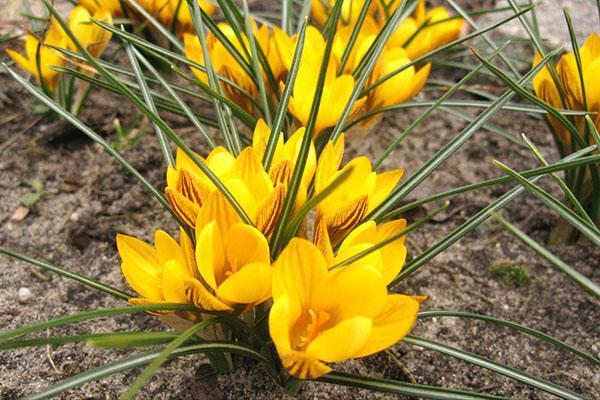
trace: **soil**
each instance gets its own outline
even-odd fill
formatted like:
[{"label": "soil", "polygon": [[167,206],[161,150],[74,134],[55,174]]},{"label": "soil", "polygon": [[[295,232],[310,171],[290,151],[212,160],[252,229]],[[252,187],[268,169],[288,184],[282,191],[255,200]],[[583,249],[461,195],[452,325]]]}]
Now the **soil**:
[{"label": "soil", "polygon": [[[174,233],[176,228],[167,214],[121,166],[95,144],[66,123],[34,112],[32,98],[4,73],[0,77],[0,245],[130,291],[121,274],[114,239],[119,231],[150,241],[153,230],[161,228]],[[462,310],[504,318],[535,328],[600,357],[600,308],[597,301],[495,223],[489,221],[424,266],[396,289],[402,293],[428,295],[422,310]],[[575,356],[511,330],[486,323],[452,318],[418,320],[413,333],[471,351],[560,384],[590,399],[600,398],[599,371]],[[77,312],[124,305],[110,297],[10,258],[0,256],[0,328],[6,330]],[[338,370],[371,376],[465,389],[522,399],[544,399],[552,396],[480,368],[402,342],[385,353],[336,365]],[[206,378],[208,366],[203,358],[190,356],[167,363],[143,390],[140,399],[254,398],[269,399],[289,397],[256,365],[247,362],[231,375]],[[0,399],[19,398],[91,368],[125,357],[130,351],[96,349],[86,345],[64,345],[0,352]],[[499,160],[520,171],[538,166],[529,151],[490,131],[482,130],[409,196],[409,200],[501,175],[491,161]],[[409,176],[466,124],[441,110],[424,122],[384,164],[382,169],[404,167]],[[409,257],[414,257],[512,187],[502,185],[454,197],[447,212],[409,236]],[[117,118],[125,125],[137,116],[135,109],[117,96],[95,91],[81,119],[111,142],[116,141],[113,122]],[[546,244],[551,227],[560,222],[555,214],[531,195],[522,195],[504,210],[503,215],[539,242]],[[349,141],[348,157],[358,152],[376,155],[423,111],[412,109],[389,114],[374,128],[368,140]],[[164,325],[153,316],[137,314],[92,321],[49,331],[48,335],[73,335],[91,332],[164,330]],[[524,131],[550,162],[558,159],[548,131],[542,120],[509,112],[497,114],[493,122],[515,135]],[[165,168],[156,138],[150,133],[135,146],[126,146],[121,153],[157,187],[163,188]],[[116,399],[142,370],[134,369],[66,392],[59,397],[66,399]],[[600,282],[600,250],[587,243],[548,247],[553,253],[595,282]],[[398,398],[388,395],[312,382],[302,385],[298,398]],[[524,270],[531,281],[519,287],[493,273],[494,266],[505,263]],[[37,178],[44,184],[44,196],[29,208],[25,218],[16,214],[26,193],[32,192],[31,181]],[[201,140],[180,117],[168,119],[190,146],[202,151]],[[459,73],[445,71],[444,79],[454,79]],[[558,195],[558,191],[547,179],[543,184]],[[33,296],[23,296],[26,287]]]}]

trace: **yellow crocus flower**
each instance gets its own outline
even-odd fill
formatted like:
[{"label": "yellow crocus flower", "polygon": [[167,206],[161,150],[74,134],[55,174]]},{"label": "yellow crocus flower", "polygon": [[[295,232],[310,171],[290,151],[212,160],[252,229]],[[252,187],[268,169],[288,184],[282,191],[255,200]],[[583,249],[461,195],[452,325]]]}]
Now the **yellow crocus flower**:
[{"label": "yellow crocus flower", "polygon": [[[284,184],[272,182],[269,176],[264,170],[261,161],[252,147],[245,148],[237,158],[222,147],[216,147],[206,159],[198,157],[224,184],[230,191],[235,189],[234,196],[255,225],[266,235],[271,232],[281,209],[284,195]],[[175,213],[187,224],[192,227],[196,227],[196,221],[202,207],[209,195],[218,190],[212,182],[190,158],[178,148],[175,167],[169,167],[167,173],[167,187],[165,191],[168,200]]]},{"label": "yellow crocus flower", "polygon": [[348,178],[317,206],[316,227],[322,222],[326,228],[331,241],[334,245],[362,220],[367,214],[384,201],[394,188],[404,173],[403,169],[395,169],[379,174],[373,171],[370,160],[366,157],[356,157],[340,169],[344,151],[344,136],[342,135],[335,144],[330,141],[325,147],[318,160],[315,178],[315,192],[318,193],[323,190],[340,175],[351,168],[353,169]]},{"label": "yellow crocus flower", "polygon": [[[303,126],[307,125],[316,92],[320,69],[325,50],[325,40],[316,27],[309,26],[306,33],[305,42],[299,67],[289,104],[289,110]],[[354,78],[348,73],[336,77],[337,60],[333,56],[329,62],[327,74],[325,80],[318,114],[314,129],[314,136],[318,137],[326,128],[333,127],[339,120],[353,92],[355,83]],[[275,38],[282,61],[288,70],[290,69],[294,51],[297,41],[297,35],[290,37],[280,30],[275,30]],[[351,114],[356,114],[364,102],[365,98],[357,100]]]},{"label": "yellow crocus flower", "polygon": [[193,278],[197,269],[194,258],[193,244],[182,229],[180,233],[180,242],[175,241],[171,236],[162,230],[155,231],[154,246],[151,246],[140,240],[130,236],[118,234],[116,238],[117,247],[122,260],[121,270],[129,285],[139,294],[141,298],[131,298],[130,302],[136,304],[148,303],[153,304],[164,302],[173,303],[188,303],[183,284],[185,278]]},{"label": "yellow crocus flower", "polygon": [[[459,18],[449,19],[451,16],[445,8],[441,6],[426,10],[425,0],[419,0],[413,16],[405,19],[398,27],[389,40],[389,46],[394,47],[405,47],[405,48],[410,59],[415,59],[454,40],[459,36],[464,24],[463,20]],[[392,0],[389,7],[390,13],[394,11],[401,2],[398,0]],[[427,22],[428,26],[422,29],[417,33],[420,27]],[[410,38],[411,40],[409,44],[405,45]],[[448,20],[444,22],[438,21]]]},{"label": "yellow crocus flower", "polygon": [[[25,42],[25,54],[23,55],[11,49],[6,50],[7,53],[17,64],[30,73],[39,81],[41,76],[46,86],[52,91],[55,89],[60,73],[50,68],[53,66],[63,66],[66,62],[65,57],[61,55],[58,51],[48,46],[54,46],[63,48],[67,48],[67,39],[62,30],[56,21],[52,20],[49,27],[42,40],[31,34],[27,34]],[[39,69],[38,66],[38,57],[39,59]]]},{"label": "yellow crocus flower", "polygon": [[200,307],[218,310],[230,309],[239,304],[250,307],[268,300],[271,296],[271,288],[272,270],[268,242],[264,235],[257,229],[252,226],[244,224],[220,191],[216,191],[210,194],[198,217],[196,228],[196,258],[199,274],[208,288],[197,279],[186,279],[185,283],[190,301]]},{"label": "yellow crocus flower", "polygon": [[[406,228],[406,220],[398,219],[377,225],[374,221],[367,221],[353,229],[341,243],[335,255],[324,223],[319,224],[315,230],[314,242],[325,258],[330,266],[339,264],[366,250],[386,240]],[[378,269],[386,285],[392,282],[399,274],[404,264],[407,253],[404,235],[381,248],[357,260],[349,265],[370,265]]]},{"label": "yellow crocus flower", "polygon": [[[93,19],[102,21],[112,25],[113,20],[109,11],[104,9],[100,9],[91,14],[84,6],[77,6],[72,11],[69,17],[68,22],[69,27],[72,32],[77,38],[80,43],[96,58],[100,57],[106,48],[112,36],[111,32],[104,29],[90,20]],[[73,51],[77,51],[77,45],[65,35],[68,39],[68,48]]]},{"label": "yellow crocus flower", "polygon": [[124,15],[122,7],[122,2],[119,0],[79,0],[78,3],[92,13],[94,13],[102,9],[107,11],[114,17],[120,17]]},{"label": "yellow crocus flower", "polygon": [[[574,54],[572,52],[562,56],[557,66],[560,82],[566,95],[565,103],[561,98],[560,93],[546,66],[533,78],[533,85],[536,95],[541,99],[556,108],[563,108],[580,111],[584,111],[584,102],[582,86]],[[588,36],[585,42],[580,48],[580,55],[582,66],[583,80],[587,106],[596,127],[600,130],[600,34],[593,33]],[[565,149],[569,149],[571,140],[570,135],[566,128],[553,118],[548,117],[558,137]],[[575,117],[577,127],[583,133],[585,121],[583,117]],[[538,63],[541,57],[537,54],[534,60],[534,66]]]},{"label": "yellow crocus flower", "polygon": [[273,282],[273,304],[269,317],[269,331],[283,365],[291,375],[302,379],[319,377],[332,371],[326,364],[371,355],[395,344],[409,332],[416,320],[420,298],[397,294],[389,295],[384,281],[377,268],[364,264],[329,270],[326,260],[315,245],[303,239],[293,238],[274,263]]}]

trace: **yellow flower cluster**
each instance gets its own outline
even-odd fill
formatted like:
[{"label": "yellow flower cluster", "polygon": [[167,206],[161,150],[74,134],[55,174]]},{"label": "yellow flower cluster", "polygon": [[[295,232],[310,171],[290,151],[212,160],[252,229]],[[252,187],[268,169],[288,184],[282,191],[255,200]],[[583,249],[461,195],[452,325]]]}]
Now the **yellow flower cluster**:
[{"label": "yellow flower cluster", "polygon": [[[42,39],[32,34],[27,34],[25,41],[25,55],[10,49],[6,50],[9,56],[19,65],[39,80],[42,79],[52,92],[56,86],[60,73],[50,67],[55,66],[62,66],[66,64],[66,57],[53,47],[66,48],[72,51],[78,50],[75,44],[64,31],[57,21],[52,20]],[[112,37],[111,33],[92,23],[91,19],[100,20],[112,25],[112,17],[109,11],[101,9],[91,12],[83,6],[77,6],[72,11],[68,20],[69,28],[81,43],[94,57],[98,57],[103,53]]]},{"label": "yellow flower cluster", "polygon": [[[286,140],[279,136],[270,169],[266,172],[261,161],[271,129],[261,119],[256,127],[252,143],[236,157],[223,148],[215,148],[206,158],[198,157],[222,182],[251,219],[253,225],[245,224],[223,194],[192,160],[182,152],[178,153],[175,167],[168,168],[166,195],[174,211],[187,226],[181,228],[178,242],[162,230],[155,233],[154,247],[127,235],[117,235],[117,246],[122,259],[122,271],[128,283],[141,296],[132,303],[175,303],[192,304],[204,309],[240,313],[262,303],[272,304],[269,320],[270,333],[284,365],[292,375],[302,378],[315,378],[331,370],[324,363],[365,356],[386,348],[403,338],[413,325],[422,298],[388,294],[387,286],[400,272],[407,254],[403,236],[360,257],[356,256],[406,228],[406,220],[396,220],[377,225],[374,221],[362,222],[367,212],[382,202],[400,179],[403,171],[397,170],[377,174],[366,157],[358,157],[341,167],[344,148],[343,136],[335,143],[328,143],[318,159],[312,144],[296,201],[296,212],[305,202],[312,182],[316,193],[322,191],[341,174],[351,168],[348,178],[320,203],[311,229],[301,229],[279,255],[272,254],[269,243],[274,226],[278,223],[283,203],[305,132],[302,127]],[[308,241],[310,230],[314,240]]]},{"label": "yellow flower cluster", "polygon": [[[191,15],[187,4],[187,0],[138,0],[139,5],[141,6],[165,26],[169,28],[174,27],[177,32],[181,34],[185,32],[193,32],[193,24]],[[122,17],[133,12],[129,9],[123,10],[123,6],[127,2],[120,0],[79,0],[79,4],[92,12],[102,9],[107,11],[112,15],[116,17]],[[198,4],[203,11],[209,15],[213,14],[215,10],[215,6],[210,2],[206,0],[198,0]]]},{"label": "yellow flower cluster", "polygon": [[[596,126],[600,131],[600,35],[596,33],[591,33],[579,51],[582,70],[581,78],[574,53],[570,53],[563,55],[557,65],[560,91],[548,68],[544,67],[533,79],[533,84],[536,95],[541,99],[556,108],[583,111],[585,106]],[[569,132],[562,124],[552,117],[548,117],[558,139],[565,150],[572,149],[572,141]],[[585,132],[585,119],[581,116],[576,116],[576,126],[580,132]],[[540,62],[541,57],[536,55],[534,65]],[[562,90],[564,96],[560,95]]]},{"label": "yellow flower cluster", "polygon": [[[356,85],[354,73],[377,36],[386,20],[385,16],[395,8],[398,2],[386,6],[385,11],[373,5],[361,27],[348,59],[343,57],[355,27],[356,18],[365,1],[345,0],[342,9],[342,16],[334,40],[332,56],[329,61],[320,107],[314,133],[316,137],[337,124]],[[411,60],[453,40],[458,36],[463,24],[461,19],[452,18],[444,8],[439,7],[426,11],[425,2],[420,0],[413,16],[405,19],[392,36],[379,58],[367,82],[367,87],[408,64]],[[307,125],[320,71],[327,42],[316,26],[308,26],[298,73],[289,105],[289,111],[303,127]],[[382,82],[356,101],[350,115],[351,117],[410,100],[422,89],[429,75],[430,63],[418,68],[411,65]],[[243,67],[213,34],[209,34],[206,39],[208,53],[215,71],[234,83],[224,85],[227,95],[238,104],[252,112],[252,99],[258,99],[258,88],[255,81]],[[263,25],[259,28],[254,24],[254,34],[276,81],[283,81],[290,70],[298,39],[297,35],[288,35],[280,29]],[[225,24],[219,24],[219,28],[246,62],[251,49],[245,35],[236,35],[233,29]],[[184,35],[186,57],[204,66],[204,55],[198,38],[193,34]],[[327,19],[329,7],[325,7],[323,1],[313,1],[312,6],[312,17],[320,25]],[[192,69],[200,81],[208,83],[206,73],[197,69]],[[265,82],[265,87],[270,90],[269,96],[273,99],[277,97],[273,87]],[[379,117],[372,117],[366,120],[365,125],[374,121]]]}]

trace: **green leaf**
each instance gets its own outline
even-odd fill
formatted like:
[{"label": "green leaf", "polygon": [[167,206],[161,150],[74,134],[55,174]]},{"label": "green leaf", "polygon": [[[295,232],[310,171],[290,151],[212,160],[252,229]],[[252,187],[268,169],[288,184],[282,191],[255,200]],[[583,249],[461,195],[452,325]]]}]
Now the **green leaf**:
[{"label": "green leaf", "polygon": [[[160,351],[150,351],[125,358],[85,372],[66,379],[40,392],[26,396],[24,399],[29,400],[35,400],[44,399],[55,396],[69,389],[124,371],[150,363],[159,356]],[[257,360],[265,365],[270,373],[276,376],[277,372],[268,360],[259,353],[247,347],[226,342],[208,342],[177,348],[171,353],[169,358],[173,358],[200,353],[206,354],[213,353],[230,353]]]},{"label": "green leaf", "polygon": [[104,284],[86,276],[69,271],[61,267],[15,252],[11,250],[0,247],[0,253],[17,259],[23,261],[40,268],[46,271],[50,271],[67,278],[76,281],[94,289],[99,290],[117,298],[125,300],[131,298],[131,295],[109,285]]},{"label": "green leaf", "polygon": [[[149,110],[158,116],[158,111],[145,79],[137,58],[133,52],[131,43],[124,42],[124,46],[131,65],[135,74],[144,100]],[[153,122],[153,126],[166,164],[170,167],[175,167],[175,161],[166,135],[159,125]]]},{"label": "green leaf", "polygon": [[600,365],[600,360],[592,355],[586,352],[557,339],[551,336],[537,330],[518,324],[514,322],[480,314],[459,311],[433,310],[423,311],[418,314],[418,319],[425,318],[452,317],[472,319],[476,319],[511,328],[545,341],[555,346],[568,351],[578,356],[595,365]]},{"label": "green leaf", "polygon": [[198,323],[192,326],[182,333],[167,345],[162,351],[144,370],[134,381],[129,387],[127,391],[120,397],[120,400],[129,400],[134,399],[136,395],[142,388],[152,377],[159,368],[170,358],[172,353],[199,332],[207,328],[218,321],[217,319],[210,319]]},{"label": "green leaf", "polygon": [[431,340],[420,337],[409,335],[403,339],[403,342],[411,345],[418,346],[444,354],[467,362],[492,371],[541,390],[555,395],[562,398],[572,400],[583,400],[582,396],[563,387],[534,376],[514,368],[491,360],[473,353],[467,352],[460,349]]},{"label": "green leaf", "polygon": [[339,385],[367,389],[373,391],[391,393],[399,395],[407,396],[411,398],[419,398],[445,400],[462,400],[485,399],[506,399],[502,397],[453,389],[448,389],[434,386],[415,384],[405,382],[367,377],[348,374],[334,371],[317,379],[317,381]]},{"label": "green leaf", "polygon": [[[518,239],[529,247],[553,265],[560,271],[564,273],[576,283],[598,298],[600,297],[600,287],[595,284],[591,280],[568,265],[535,241],[522,231],[510,223],[498,214],[494,214],[494,218],[507,230],[513,234]],[[598,363],[597,359],[595,362]]]},{"label": "green leaf", "polygon": [[44,185],[42,181],[38,178],[36,178],[32,180],[30,184],[31,186],[36,192],[40,192],[44,191]]},{"label": "green leaf", "polygon": [[[501,209],[525,191],[525,187],[517,186],[506,193],[470,218],[464,223],[446,235],[439,241],[435,244],[427,249],[405,265],[401,273],[389,286],[393,287],[402,280],[411,275],[428,262],[482,223],[493,213]],[[562,161],[572,161],[594,150],[595,146],[590,147],[574,153],[564,158]],[[541,176],[531,178],[531,183],[539,180]]]},{"label": "green leaf", "polygon": [[500,162],[496,161],[495,164],[516,180],[528,190],[534,194],[547,205],[564,218],[574,227],[589,238],[592,242],[598,246],[600,246],[600,231],[593,224],[589,224],[579,216],[565,206],[553,196],[549,194],[539,187],[529,181],[520,174]]},{"label": "green leaf", "polygon": [[43,196],[39,193],[30,192],[25,194],[21,197],[21,201],[25,206],[30,207],[37,203],[41,198]]}]

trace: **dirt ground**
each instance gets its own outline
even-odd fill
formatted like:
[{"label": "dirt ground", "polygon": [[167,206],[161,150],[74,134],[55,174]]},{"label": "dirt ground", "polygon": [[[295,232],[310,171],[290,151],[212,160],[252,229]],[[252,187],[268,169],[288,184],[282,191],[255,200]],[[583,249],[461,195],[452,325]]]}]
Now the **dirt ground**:
[{"label": "dirt ground", "polygon": [[[154,229],[163,228],[175,233],[175,226],[157,202],[103,150],[67,124],[33,112],[31,98],[3,73],[0,77],[0,245],[33,256],[129,291],[121,274],[114,239],[118,231],[150,240]],[[600,357],[600,304],[493,222],[488,222],[433,260],[397,288],[400,293],[429,295],[423,310],[464,310],[508,319],[540,330]],[[587,399],[600,398],[600,373],[581,359],[513,331],[481,322],[450,318],[417,321],[414,334],[460,347],[534,374],[583,394]],[[76,312],[123,305],[110,297],[6,257],[0,257],[0,330],[9,329]],[[553,397],[477,367],[426,350],[400,343],[385,353],[335,366],[340,370],[372,376],[459,388],[522,399],[541,399]],[[167,363],[145,388],[139,398],[148,399],[254,398],[273,399],[286,397],[261,367],[248,363],[230,376],[206,378],[207,365],[201,357],[189,357]],[[0,357],[0,399],[11,399],[30,394],[67,377],[128,355],[128,351],[95,349],[83,344],[1,352]],[[518,170],[538,166],[528,151],[484,129],[409,196],[409,200],[500,175],[491,161],[499,160]],[[382,168],[404,167],[408,176],[466,125],[440,110],[419,127]],[[409,237],[409,257],[414,257],[506,191],[512,185],[503,185],[454,197],[447,212]],[[538,241],[545,244],[557,217],[531,195],[523,195],[506,208],[503,215]],[[96,91],[81,119],[112,142],[116,140],[112,123],[117,117],[124,125],[137,114],[123,99]],[[153,317],[143,314],[98,320],[49,331],[50,335],[61,335],[111,331],[160,330],[165,327]],[[350,156],[360,147],[361,153],[377,154],[422,112],[412,109],[387,115],[367,140],[350,143]],[[156,139],[150,133],[138,145],[125,147],[122,154],[158,188],[164,187],[164,166]],[[499,114],[493,121],[514,134],[526,132],[550,162],[557,159],[548,130],[541,120],[509,112]],[[139,375],[139,368],[65,392],[60,399],[114,399]],[[549,246],[553,253],[596,282],[600,282],[600,250],[587,243],[565,246]],[[305,383],[298,398],[325,399],[397,398],[392,396],[320,383]],[[31,181],[37,178],[44,184],[44,195],[20,221],[15,215],[24,194],[32,191]],[[531,279],[520,287],[493,273],[501,263],[517,267]],[[200,148],[201,138],[190,130],[182,118],[172,117],[168,120],[192,147]],[[19,295],[25,287],[33,294],[28,300]],[[447,72],[444,78],[453,79],[456,74]],[[409,373],[405,373],[395,360],[399,360]]]}]

